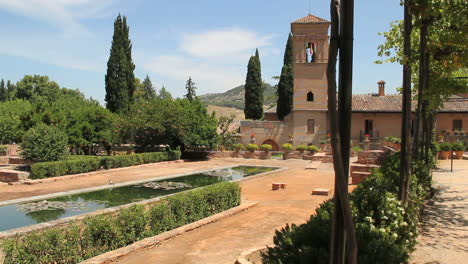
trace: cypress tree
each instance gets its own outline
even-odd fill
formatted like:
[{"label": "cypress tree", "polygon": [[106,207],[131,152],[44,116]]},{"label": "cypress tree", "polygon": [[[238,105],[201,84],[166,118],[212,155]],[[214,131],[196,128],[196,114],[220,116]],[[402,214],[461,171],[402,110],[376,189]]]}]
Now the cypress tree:
[{"label": "cypress tree", "polygon": [[1,79],[0,84],[0,102],[6,101],[7,99],[7,91],[5,85],[5,83],[3,79]]},{"label": "cypress tree", "polygon": [[277,113],[279,120],[283,120],[286,115],[290,113],[292,109],[293,97],[293,86],[294,80],[293,73],[293,69],[292,65],[284,65],[281,73],[280,80],[278,84],[277,92],[278,96],[277,107]]},{"label": "cypress tree", "polygon": [[285,116],[289,114],[292,110],[293,98],[294,76],[293,63],[293,45],[292,36],[293,35],[289,34],[286,46],[283,60],[284,62],[279,82],[277,89],[278,100],[277,101],[277,115],[280,120],[283,120]]},{"label": "cypress tree", "polygon": [[263,114],[263,89],[264,91],[263,83],[261,77],[260,63],[257,50],[256,56],[251,56],[249,60],[246,79],[245,88],[245,102],[244,113],[246,119],[252,119],[257,120],[262,118]]},{"label": "cypress tree", "polygon": [[143,82],[143,93],[144,91],[143,98],[146,100],[150,100],[155,98],[156,96],[156,92],[148,75],[147,74]]},{"label": "cypress tree", "polygon": [[119,14],[114,23],[114,32],[109,59],[107,65],[107,73],[105,77],[106,95],[105,99],[106,103],[106,106],[110,111],[120,113],[128,110],[133,100],[133,96],[135,89],[135,79],[133,71],[135,67],[131,58],[131,42],[128,35],[129,31],[129,28],[126,23],[126,17],[123,17]]},{"label": "cypress tree", "polygon": [[187,93],[185,97],[189,100],[192,101],[196,96],[195,90],[196,90],[195,84],[192,80],[190,76],[186,83],[186,87]]}]

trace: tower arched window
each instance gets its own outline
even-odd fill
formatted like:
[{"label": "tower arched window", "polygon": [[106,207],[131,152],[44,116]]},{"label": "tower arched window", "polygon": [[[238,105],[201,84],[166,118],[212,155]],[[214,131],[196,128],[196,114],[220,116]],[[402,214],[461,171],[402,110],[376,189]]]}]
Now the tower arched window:
[{"label": "tower arched window", "polygon": [[312,102],[314,101],[314,95],[310,90],[307,94],[307,101]]},{"label": "tower arched window", "polygon": [[316,50],[315,43],[311,42],[307,42],[306,45],[306,63],[310,63],[315,62],[316,52]]}]

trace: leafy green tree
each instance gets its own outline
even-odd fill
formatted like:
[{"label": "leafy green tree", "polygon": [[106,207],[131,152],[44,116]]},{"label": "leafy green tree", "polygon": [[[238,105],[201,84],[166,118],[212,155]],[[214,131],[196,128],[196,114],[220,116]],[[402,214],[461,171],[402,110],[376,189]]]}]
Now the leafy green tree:
[{"label": "leafy green tree", "polygon": [[188,80],[187,80],[185,88],[186,88],[187,92],[187,95],[186,93],[185,98],[189,100],[189,101],[193,101],[196,96],[196,91],[195,93],[196,88],[195,84],[192,80],[190,76]]},{"label": "leafy green tree", "polygon": [[284,65],[282,71],[280,79],[277,90],[278,97],[277,106],[277,114],[279,119],[281,120],[292,111],[293,97],[293,88],[294,82],[293,69],[293,65]]},{"label": "leafy green tree", "polygon": [[170,92],[167,90],[165,86],[162,86],[162,87],[159,92],[158,97],[158,98],[166,100],[172,100],[172,96]]},{"label": "leafy green tree", "polygon": [[235,132],[232,128],[232,124],[233,124],[235,117],[234,113],[229,116],[222,116],[218,118],[218,128],[220,140],[220,144],[225,146],[226,148],[230,149],[232,146],[234,142],[234,136]]},{"label": "leafy green tree", "polygon": [[8,96],[7,93],[8,93],[6,88],[5,83],[3,79],[1,79],[0,84],[0,102],[5,101],[6,101]]},{"label": "leafy green tree", "polygon": [[33,75],[25,75],[21,80],[17,82],[16,87],[16,93],[15,98],[27,100],[34,102],[43,100],[52,101],[56,100],[62,92],[59,85],[55,81],[50,81],[48,76]]},{"label": "leafy green tree", "polygon": [[12,99],[16,98],[16,86],[14,84],[13,85],[9,79],[7,82],[6,88],[7,86],[7,100],[14,100]]},{"label": "leafy green tree", "polygon": [[147,74],[143,82],[143,92],[144,90],[143,98],[147,100],[150,100],[155,98],[156,96],[156,92],[148,75]]},{"label": "leafy green tree", "polygon": [[135,78],[133,73],[135,66],[132,61],[131,54],[132,45],[129,36],[129,28],[126,22],[126,17],[119,15],[114,22],[114,33],[110,52],[110,56],[107,65],[107,73],[105,77],[106,95],[105,99],[107,108],[112,112],[120,113],[129,110],[130,106],[133,101],[133,96],[136,88],[135,85]]},{"label": "leafy green tree", "polygon": [[0,102],[0,144],[16,143],[20,142],[23,136],[25,129],[23,123],[27,118],[25,117],[32,116],[33,108],[30,102],[23,100],[17,99],[13,100],[4,102]]},{"label": "leafy green tree", "polygon": [[35,127],[30,129],[25,135],[21,144],[20,145],[22,150],[21,154],[23,158],[38,162],[63,160],[67,153],[67,146],[68,140],[67,136],[63,131],[56,127],[43,124],[40,124]]},{"label": "leafy green tree", "polygon": [[257,56],[251,56],[248,63],[246,80],[245,85],[245,104],[244,111],[246,119],[252,119],[257,120],[263,118],[263,92],[264,88],[261,76],[260,62]]}]

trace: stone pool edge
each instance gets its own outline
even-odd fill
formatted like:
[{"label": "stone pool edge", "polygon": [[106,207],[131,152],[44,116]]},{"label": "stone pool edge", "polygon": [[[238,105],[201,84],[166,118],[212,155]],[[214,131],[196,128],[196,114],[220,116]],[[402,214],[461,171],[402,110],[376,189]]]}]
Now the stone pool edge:
[{"label": "stone pool edge", "polygon": [[258,205],[258,201],[242,201],[240,206],[238,206],[219,213],[200,220],[154,236],[136,242],[128,246],[117,249],[80,262],[80,264],[103,264],[112,263],[120,258],[124,257],[135,251],[154,246],[162,242],[182,234],[193,230],[214,222],[216,222],[222,219],[236,214]]},{"label": "stone pool edge", "polygon": [[[98,210],[86,213],[50,221],[3,231],[0,232],[0,240],[7,239],[16,236],[39,230],[67,225],[70,222],[83,219],[89,216],[94,216],[102,214],[110,214],[131,206],[136,204],[145,205],[154,203],[164,198],[180,193],[192,191],[203,187],[196,188],[175,193],[135,202]],[[54,198],[62,196],[87,192],[113,188],[149,182],[156,180],[163,180],[172,178],[181,177],[193,174],[206,172],[214,170],[231,168],[241,166],[252,166],[248,165],[236,164],[238,165],[233,165],[218,167],[210,169],[192,172],[162,176],[157,177],[115,184],[111,186],[107,185],[69,191],[43,195],[0,202],[0,206],[5,205]],[[286,167],[273,167],[278,169],[261,173],[232,181],[230,182],[239,182],[265,176],[275,172],[280,172],[289,169]],[[258,167],[266,167],[270,168],[273,166],[255,166]]]}]

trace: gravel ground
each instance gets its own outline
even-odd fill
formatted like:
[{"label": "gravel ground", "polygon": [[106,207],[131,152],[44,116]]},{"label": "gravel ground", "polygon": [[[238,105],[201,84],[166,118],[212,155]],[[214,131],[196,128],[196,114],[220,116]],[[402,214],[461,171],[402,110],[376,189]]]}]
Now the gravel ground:
[{"label": "gravel ground", "polygon": [[449,172],[434,172],[433,176],[436,193],[432,200],[428,202],[425,208],[417,247],[413,255],[412,263],[419,264],[448,264],[467,263],[468,259],[468,160],[456,160],[454,163],[454,172],[450,172],[450,161],[440,161],[439,167]]}]

